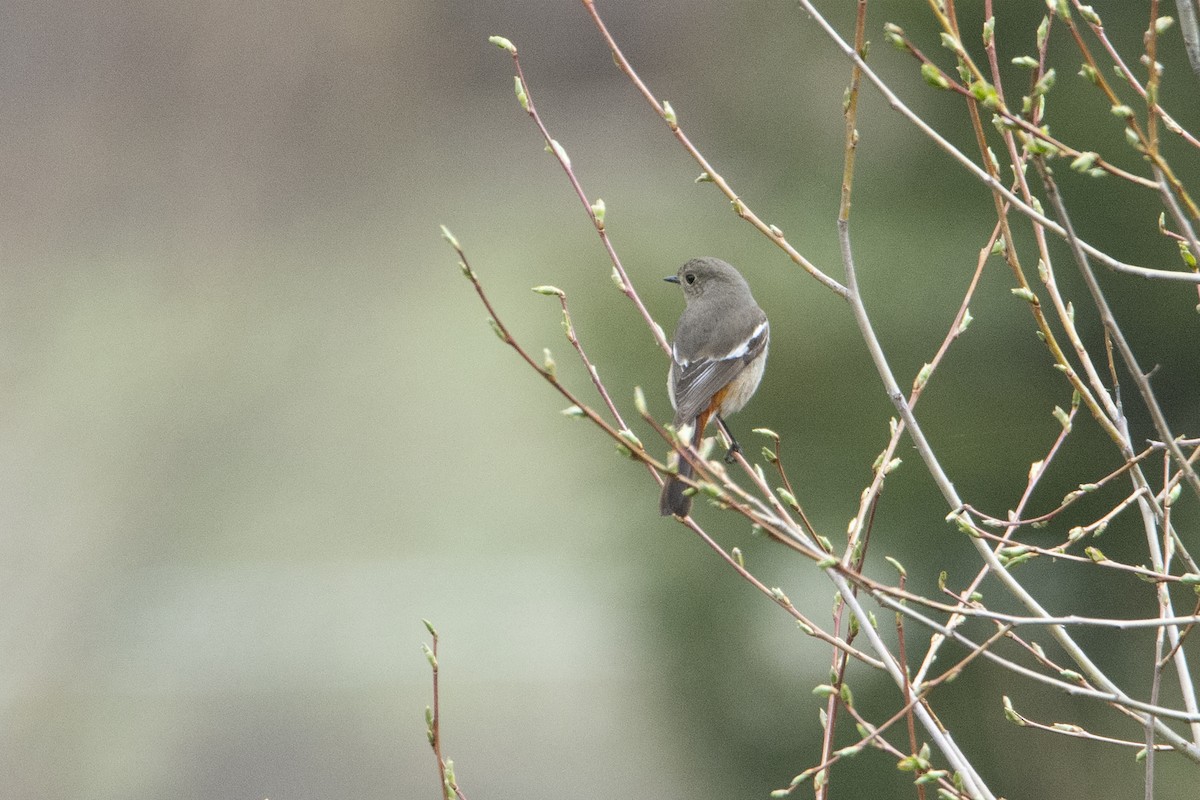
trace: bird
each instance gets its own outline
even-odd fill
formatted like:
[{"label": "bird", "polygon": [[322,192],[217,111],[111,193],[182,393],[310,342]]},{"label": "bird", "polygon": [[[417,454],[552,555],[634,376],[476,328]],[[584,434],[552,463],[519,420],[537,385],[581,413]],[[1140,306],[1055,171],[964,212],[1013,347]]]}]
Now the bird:
[{"label": "bird", "polygon": [[[676,273],[663,279],[681,286],[686,304],[673,337],[667,388],[675,412],[673,424],[677,432],[691,425],[691,447],[698,450],[708,421],[714,417],[731,442],[725,461],[729,462],[740,449],[723,418],[743,408],[755,392],[763,376],[769,342],[768,317],[753,298],[748,283],[733,265],[714,257],[698,257],[685,262]],[[684,480],[693,474],[693,464],[681,454],[677,474],[667,478],[660,499],[660,514],[686,517],[690,512],[692,497],[684,492],[688,487]]]}]

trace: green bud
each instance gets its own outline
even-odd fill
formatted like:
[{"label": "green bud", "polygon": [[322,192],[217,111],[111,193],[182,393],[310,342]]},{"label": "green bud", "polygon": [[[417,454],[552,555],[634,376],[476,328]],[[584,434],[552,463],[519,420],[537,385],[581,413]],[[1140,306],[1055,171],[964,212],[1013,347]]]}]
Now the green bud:
[{"label": "green bud", "polygon": [[934,368],[932,364],[927,362],[922,367],[914,381],[913,387],[918,390],[924,387]]},{"label": "green bud", "polygon": [[739,547],[733,547],[731,550],[731,556],[740,567],[745,568],[745,563],[743,554]]},{"label": "green bud", "polygon": [[1132,110],[1128,105],[1118,104],[1111,107],[1111,113],[1119,118],[1126,119],[1132,118],[1133,114]]},{"label": "green bud", "polygon": [[1095,25],[1102,25],[1102,21],[1098,14],[1094,11],[1093,7],[1089,5],[1078,6],[1081,16],[1089,23]]},{"label": "green bud", "polygon": [[897,49],[903,51],[907,50],[907,45],[904,39],[904,32],[902,28],[892,23],[886,23],[884,27],[885,39]]},{"label": "green bud", "polygon": [[435,639],[438,635],[436,630],[433,625],[430,621],[426,619],[422,619],[422,623],[423,623],[427,630]]},{"label": "green bud", "polygon": [[1083,63],[1078,74],[1086,79],[1094,85],[1099,85],[1099,75],[1093,66],[1087,63]]},{"label": "green bud", "polygon": [[985,46],[991,44],[994,38],[995,20],[994,16],[987,18],[983,26],[982,40]]},{"label": "green bud", "polygon": [[902,578],[907,576],[907,572],[903,565],[899,561],[894,558],[889,556],[885,556],[885,560],[895,568]]},{"label": "green bud", "polygon": [[1095,563],[1100,563],[1106,561],[1107,559],[1099,548],[1088,546],[1090,547],[1085,548],[1085,555]]},{"label": "green bud", "polygon": [[1053,86],[1056,80],[1056,72],[1052,67],[1038,80],[1033,89],[1033,93],[1035,96],[1047,94]]},{"label": "green bud", "polygon": [[1068,413],[1060,407],[1056,405],[1053,410],[1054,417],[1058,420],[1064,431],[1069,433],[1071,429],[1071,422]]},{"label": "green bud", "polygon": [[1026,724],[1024,720],[1015,710],[1009,697],[1006,694],[1002,699],[1005,717],[1011,722],[1023,727]]},{"label": "green bud", "polygon": [[627,429],[618,431],[618,435],[626,442],[632,446],[635,450],[644,450],[643,445],[638,437],[631,431]]},{"label": "green bud", "polygon": [[634,386],[634,405],[639,414],[643,416],[648,416],[647,402],[643,391],[640,386]]},{"label": "green bud", "polygon": [[998,97],[995,89],[989,82],[982,80],[976,80],[970,84],[969,91],[975,99],[987,108],[996,108],[998,104]]},{"label": "green bud", "polygon": [[973,319],[968,306],[964,311],[963,318],[956,331],[956,335],[962,335],[967,329]]},{"label": "green bud", "polygon": [[776,491],[785,504],[794,507],[799,506],[793,494],[783,487],[777,487]]},{"label": "green bud", "polygon": [[489,42],[507,51],[512,55],[516,55],[516,48],[510,40],[501,36],[490,36],[488,39]]},{"label": "green bud", "polygon": [[1044,49],[1048,35],[1049,25],[1049,18],[1044,16],[1042,21],[1037,29],[1036,36],[1036,42],[1039,52]]},{"label": "green bud", "polygon": [[758,434],[778,441],[780,438],[778,434],[769,428],[760,427],[752,429],[752,433]]},{"label": "green bud", "polygon": [[832,685],[824,684],[813,687],[812,694],[819,697],[829,697],[835,695],[837,690]]},{"label": "green bud", "polygon": [[[1049,142],[1039,138],[1030,137],[1026,143],[1026,149],[1031,153],[1037,155],[1042,155],[1051,158],[1058,154],[1058,148]],[[1036,197],[1031,197],[1031,206],[1039,202]],[[1041,212],[1040,208],[1036,209]]]},{"label": "green bud", "polygon": [[545,372],[550,378],[555,379],[557,378],[556,369],[556,363],[553,358],[549,348],[543,348],[543,368]]},{"label": "green bud", "polygon": [[1192,254],[1188,243],[1184,241],[1178,241],[1181,257],[1186,265],[1195,270],[1197,266],[1197,260],[1194,254]]},{"label": "green bud", "polygon": [[606,209],[605,203],[602,198],[598,198],[595,203],[591,204],[591,209],[594,216],[599,227],[603,229]]},{"label": "green bud", "polygon": [[515,94],[522,109],[528,112],[529,110],[529,103],[525,88],[520,76],[514,76],[515,90]]},{"label": "green bud", "polygon": [[1030,552],[1022,555],[1017,556],[1007,559],[1000,557],[1001,563],[1008,569],[1014,568],[1025,562],[1037,557],[1037,553]]},{"label": "green bud", "polygon": [[546,148],[547,152],[553,152],[565,166],[569,170],[571,166],[570,159],[565,150],[556,140],[551,139]]},{"label": "green bud", "polygon": [[1012,63],[1017,66],[1028,69],[1037,69],[1039,62],[1035,59],[1027,55],[1013,58]]},{"label": "green bud", "polygon": [[1070,165],[1071,169],[1081,173],[1089,171],[1094,165],[1096,161],[1099,157],[1098,153],[1088,151],[1081,154],[1071,161]]},{"label": "green bud", "polygon": [[563,415],[569,418],[580,418],[585,416],[585,413],[581,407],[577,405],[572,405],[559,412]]},{"label": "green bud", "polygon": [[565,296],[565,293],[560,289],[551,285],[541,285],[539,286],[532,287],[532,291],[539,294],[549,296],[556,296],[561,298]]},{"label": "green bud", "polygon": [[953,52],[958,53],[962,51],[961,45],[955,37],[946,32],[941,32],[940,35],[941,42],[943,47]]},{"label": "green bud", "polygon": [[627,292],[627,288],[616,267],[614,266],[611,272],[610,277],[616,287],[623,293]]},{"label": "green bud", "polygon": [[937,67],[927,62],[922,64],[921,69],[921,73],[923,78],[927,83],[935,88],[945,90],[949,88],[949,81]]},{"label": "green bud", "polygon": [[428,662],[433,670],[436,671],[438,667],[437,660],[431,648],[422,642],[422,649]]},{"label": "green bud", "polygon": [[1172,27],[1174,20],[1171,16],[1161,16],[1155,20],[1154,26],[1156,34],[1162,34]]},{"label": "green bud", "polygon": [[961,82],[966,83],[970,83],[974,77],[964,58],[960,56],[957,62],[956,70]]},{"label": "green bud", "polygon": [[1185,585],[1190,585],[1195,586],[1200,585],[1200,573],[1186,573],[1179,576],[1179,582]]},{"label": "green bud", "polygon": [[502,342],[509,343],[509,338],[508,336],[498,322],[493,318],[489,317],[487,321],[495,334]]},{"label": "green bud", "polygon": [[662,106],[662,116],[667,122],[670,128],[674,130],[678,128],[676,112],[668,101],[663,101]]},{"label": "green bud", "polygon": [[442,238],[449,243],[451,247],[457,251],[461,252],[461,248],[457,239],[445,225],[440,226]]},{"label": "green bud", "polygon": [[698,184],[705,182],[714,182],[714,180],[710,174],[706,171],[702,171],[698,177],[693,182]]},{"label": "green bud", "polygon": [[1028,287],[1016,287],[1009,290],[1013,295],[1029,302],[1035,302],[1036,298],[1033,292]]}]

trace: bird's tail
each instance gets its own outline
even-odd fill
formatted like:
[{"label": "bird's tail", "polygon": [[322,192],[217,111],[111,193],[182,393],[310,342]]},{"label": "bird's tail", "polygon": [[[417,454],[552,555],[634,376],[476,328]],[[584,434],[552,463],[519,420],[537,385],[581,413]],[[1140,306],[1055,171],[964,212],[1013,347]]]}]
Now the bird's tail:
[{"label": "bird's tail", "polygon": [[[665,516],[675,515],[681,517],[685,517],[689,514],[692,500],[691,496],[684,495],[688,486],[677,477],[672,476],[667,481],[663,488],[660,498],[660,515]],[[692,476],[692,464],[681,456],[678,474],[685,478]]]}]

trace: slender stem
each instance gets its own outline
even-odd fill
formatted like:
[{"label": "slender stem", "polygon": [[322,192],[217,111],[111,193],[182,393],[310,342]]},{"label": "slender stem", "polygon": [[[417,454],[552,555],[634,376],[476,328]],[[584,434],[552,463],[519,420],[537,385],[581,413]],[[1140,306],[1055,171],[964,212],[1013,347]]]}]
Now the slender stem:
[{"label": "slender stem", "polygon": [[598,216],[574,171],[565,149],[555,141],[537,111],[531,90],[522,68],[517,50],[514,46],[510,52],[518,78],[525,94],[524,107],[540,132],[546,144],[566,174],[577,196],[585,208],[620,279],[623,292],[634,305],[654,336],[659,348],[669,355],[670,348],[662,328],[655,322],[636,291],[608,235],[603,219]]},{"label": "slender stem", "polygon": [[[889,106],[897,111],[941,149],[984,184],[1001,195],[1025,216],[1040,223],[1057,236],[1066,239],[1066,231],[1054,221],[1019,198],[998,180],[977,165],[908,107],[891,89],[858,55],[853,48],[820,13],[810,0],[799,0],[801,7],[818,25],[843,54],[862,69],[863,75],[881,94]],[[1200,274],[1196,273],[1152,269],[1128,264],[1115,259],[1091,245],[1081,241],[1080,245],[1089,255],[1108,268],[1118,272],[1143,277],[1200,284]]]},{"label": "slender stem", "polygon": [[837,295],[844,296],[846,288],[837,281],[820,270],[791,245],[777,227],[768,224],[759,218],[699,151],[638,75],[626,58],[597,11],[593,0],[581,0],[612,53],[614,60],[658,115],[663,118],[677,140],[701,167],[703,177],[712,181],[731,202],[735,212],[765,235],[786,253],[791,260]]},{"label": "slender stem", "polygon": [[[1036,159],[1035,163],[1041,175],[1051,204],[1068,234],[1067,240],[1076,263],[1095,304],[1107,333],[1111,338],[1123,360],[1141,396],[1157,432],[1193,491],[1200,497],[1200,479],[1172,433],[1148,379],[1114,317],[1071,224],[1067,211],[1055,184],[1041,159]],[[1127,458],[1133,456],[1132,452],[1122,454]]]}]

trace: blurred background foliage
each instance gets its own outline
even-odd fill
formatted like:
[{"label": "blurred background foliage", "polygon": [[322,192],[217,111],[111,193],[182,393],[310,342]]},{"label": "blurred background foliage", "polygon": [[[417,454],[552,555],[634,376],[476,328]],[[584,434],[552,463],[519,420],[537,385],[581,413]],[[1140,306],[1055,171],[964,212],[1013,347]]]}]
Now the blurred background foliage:
[{"label": "blurred background foliage", "polygon": [[[3,519],[0,639],[0,773],[9,798],[436,797],[439,789],[421,718],[429,697],[422,616],[442,630],[444,745],[471,797],[763,797],[815,761],[820,733],[811,686],[825,680],[830,656],[672,522],[655,516],[656,486],[591,430],[558,415],[563,403],[495,341],[436,224],[452,227],[505,317],[526,346],[554,348],[564,378],[587,396],[586,380],[562,341],[556,304],[527,290],[551,282],[569,292],[580,337],[620,403],[643,385],[655,413],[668,418],[662,354],[609,282],[609,263],[565,181],[512,96],[511,63],[485,39],[501,33],[517,43],[538,106],[592,196],[606,199],[610,234],[651,310],[669,331],[682,302],[660,279],[691,255],[714,254],[741,266],[773,323],[772,357],[761,393],[733,426],[779,430],[790,475],[814,522],[832,537],[845,530],[892,413],[846,309],[738,220],[620,75],[578,3],[523,0],[328,4],[305,2],[9,4],[4,29],[2,338]],[[792,3],[668,3],[600,5],[632,63],[751,206],[826,270],[839,277],[835,234],[847,65]],[[993,224],[992,199],[868,90],[863,93],[853,227],[864,291],[897,372],[909,380],[941,342]],[[923,398],[918,412],[964,497],[996,515],[1011,507],[1059,428],[1050,410],[1070,400],[998,261],[986,268],[972,323]],[[943,718],[1000,794],[1130,796],[1142,781],[1132,757],[1010,726],[1000,710],[1005,691],[1041,718],[1138,738],[1113,712],[1044,692],[981,665],[948,688]],[[1198,431],[1195,289],[1101,276],[1177,432]],[[872,532],[873,573],[891,579],[883,554],[905,562],[915,591],[931,592],[940,569],[962,586],[977,569],[913,451],[905,448]],[[1058,169],[1080,235],[1122,259],[1174,269],[1178,253],[1156,233],[1156,198],[1111,179],[1089,179]],[[882,24],[894,21],[949,68],[922,3],[871,3],[871,63],[952,140],[974,150],[961,101],[923,85],[911,60],[883,44]],[[1143,167],[1060,35],[1051,53],[1060,70],[1049,117],[1056,135],[1139,172]],[[1054,611],[1141,617],[1153,611],[1148,587],[1088,570],[1034,562],[1026,575]],[[722,543],[741,546],[752,569],[816,619],[827,619],[833,590],[810,565],[714,514],[705,514]],[[1040,510],[1118,463],[1094,425],[1084,419],[1033,503]],[[1186,128],[1200,128],[1196,88],[1175,29],[1160,41],[1165,104]],[[1151,671],[1149,635],[1083,634],[1105,666],[1144,691]],[[903,791],[908,779],[873,752],[833,776],[840,797]],[[1031,51],[1043,4],[1005,5],[997,31],[1003,60]],[[1147,13],[1140,3],[1096,2],[1117,45],[1136,55]],[[898,693],[875,675],[850,673],[863,712],[890,715]],[[1092,346],[1100,330],[1058,242],[1060,281]],[[1161,759],[1160,798],[1193,796],[1195,775],[1170,757]],[[1109,555],[1143,561],[1140,531],[1124,519],[1101,542]],[[1195,190],[1198,158],[1168,138],[1177,173]],[[1120,496],[1122,486],[1045,534],[1049,542]],[[834,22],[848,30],[853,3],[825,3]],[[979,31],[980,4],[963,4],[963,30]],[[1151,432],[1134,398],[1126,398],[1139,433]],[[1195,524],[1190,497],[1175,522]],[[1026,76],[1006,67],[1017,96]]]}]

